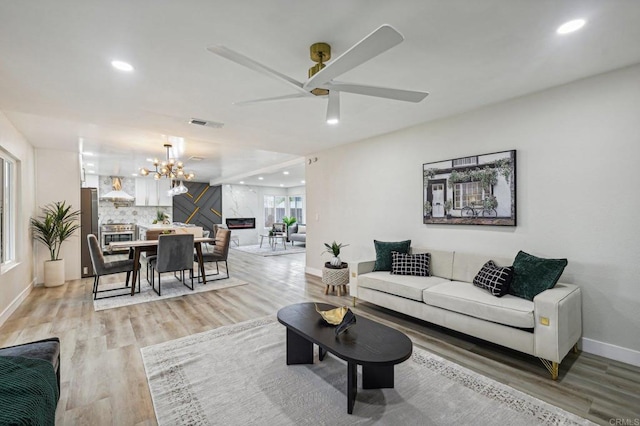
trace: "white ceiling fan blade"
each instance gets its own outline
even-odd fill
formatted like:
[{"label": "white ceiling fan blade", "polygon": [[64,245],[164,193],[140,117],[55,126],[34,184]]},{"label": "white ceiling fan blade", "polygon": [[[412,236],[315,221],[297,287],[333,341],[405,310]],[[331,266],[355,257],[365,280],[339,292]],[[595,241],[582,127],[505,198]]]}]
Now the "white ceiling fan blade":
[{"label": "white ceiling fan blade", "polygon": [[313,76],[305,83],[303,87],[310,90],[321,86],[336,77],[360,65],[403,41],[404,37],[399,32],[389,25],[382,25],[333,61]]},{"label": "white ceiling fan blade", "polygon": [[373,86],[333,81],[322,86],[331,91],[335,90],[345,92],[369,96],[379,97],[410,102],[420,102],[430,93],[426,92],[414,91]]},{"label": "white ceiling fan blade", "polygon": [[266,98],[251,100],[236,102],[233,103],[234,105],[243,106],[257,103],[261,103],[277,101],[293,99],[299,98],[310,97],[315,97],[306,91],[304,94],[302,93],[293,94]]},{"label": "white ceiling fan blade", "polygon": [[339,91],[330,91],[328,97],[328,102],[326,122],[329,124],[337,124],[340,119],[340,106]]},{"label": "white ceiling fan blade", "polygon": [[303,87],[302,83],[268,67],[246,56],[221,45],[215,45],[207,48],[209,51],[225,58],[267,76],[286,83],[291,87],[300,92],[307,92]]}]

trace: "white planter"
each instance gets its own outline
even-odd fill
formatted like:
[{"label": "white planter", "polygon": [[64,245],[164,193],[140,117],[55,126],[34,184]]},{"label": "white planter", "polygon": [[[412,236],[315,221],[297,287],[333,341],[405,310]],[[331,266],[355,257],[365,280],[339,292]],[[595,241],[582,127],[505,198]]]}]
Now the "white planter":
[{"label": "white planter", "polygon": [[341,266],[341,262],[342,263],[340,258],[336,256],[335,256],[330,260],[330,264],[337,267]]},{"label": "white planter", "polygon": [[61,260],[47,261],[44,262],[44,283],[45,287],[54,287],[62,285],[65,283],[65,269],[64,260],[60,259]]}]

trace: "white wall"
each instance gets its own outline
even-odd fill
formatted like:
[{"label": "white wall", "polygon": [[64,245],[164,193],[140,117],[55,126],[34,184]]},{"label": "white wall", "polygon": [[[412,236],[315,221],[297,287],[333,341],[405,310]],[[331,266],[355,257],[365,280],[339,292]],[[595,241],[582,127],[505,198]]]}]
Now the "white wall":
[{"label": "white wall", "polygon": [[0,147],[18,161],[17,173],[19,180],[17,184],[17,198],[18,206],[16,244],[16,266],[1,274],[0,275],[0,326],[8,318],[30,291],[34,282],[33,269],[33,245],[31,237],[29,218],[36,210],[35,205],[35,156],[33,148],[15,128],[2,112],[0,112]]},{"label": "white wall", "polygon": [[[41,207],[53,202],[64,201],[75,210],[80,210],[80,170],[78,153],[74,152],[48,149],[36,149],[36,192],[37,215],[41,214]],[[65,280],[81,279],[80,238],[80,229],[70,239],[64,242],[60,251],[60,256],[65,262]],[[44,261],[49,259],[49,252],[43,244],[36,244],[36,275],[38,283],[42,283],[44,279],[43,267]]]},{"label": "white wall", "polygon": [[[306,168],[308,233],[307,268],[316,273],[326,259],[320,257],[323,242],[337,241],[350,244],[343,252],[343,259],[374,258],[373,240],[413,240],[411,245],[512,257],[521,249],[541,257],[567,257],[569,262],[561,281],[578,284],[583,289],[583,349],[602,354],[640,364],[640,290],[640,241],[637,222],[640,209],[640,64],[446,119],[314,154],[319,160]],[[422,225],[422,163],[511,149],[517,149],[517,227]]]}]

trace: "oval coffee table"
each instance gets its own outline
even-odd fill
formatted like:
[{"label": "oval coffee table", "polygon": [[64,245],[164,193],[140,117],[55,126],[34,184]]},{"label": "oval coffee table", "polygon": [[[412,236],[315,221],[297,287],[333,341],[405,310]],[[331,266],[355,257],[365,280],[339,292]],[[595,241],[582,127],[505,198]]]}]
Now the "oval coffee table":
[{"label": "oval coffee table", "polygon": [[[328,352],[348,362],[347,376],[347,412],[352,414],[357,392],[357,365],[362,365],[362,389],[394,388],[394,366],[408,359],[412,352],[412,342],[404,333],[358,315],[356,324],[339,336],[335,336],[335,327],[326,323],[316,311],[314,303],[301,303],[288,306],[279,310],[277,314],[278,321],[287,327],[287,365],[298,364],[313,364],[313,344],[318,345],[320,362]],[[335,309],[335,306],[318,302],[318,309],[323,310]]]}]

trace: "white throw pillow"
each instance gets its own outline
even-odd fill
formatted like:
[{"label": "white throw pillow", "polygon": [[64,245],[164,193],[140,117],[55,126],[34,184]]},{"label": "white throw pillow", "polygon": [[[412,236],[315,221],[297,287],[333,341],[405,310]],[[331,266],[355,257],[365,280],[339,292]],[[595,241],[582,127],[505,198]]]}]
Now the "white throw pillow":
[{"label": "white throw pillow", "polygon": [[305,234],[306,232],[306,225],[299,225],[298,228],[297,233],[301,234]]}]

